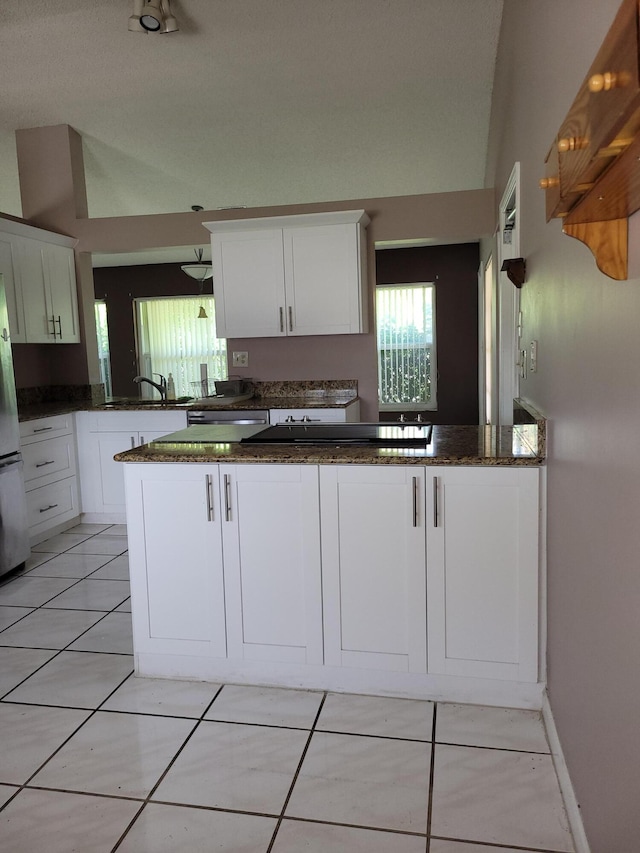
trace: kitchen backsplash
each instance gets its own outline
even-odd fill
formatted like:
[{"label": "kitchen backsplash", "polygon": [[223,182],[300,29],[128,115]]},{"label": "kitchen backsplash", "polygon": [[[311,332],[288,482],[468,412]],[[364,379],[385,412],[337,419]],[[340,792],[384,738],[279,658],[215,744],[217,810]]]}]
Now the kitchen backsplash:
[{"label": "kitchen backsplash", "polygon": [[264,397],[275,398],[281,397],[292,398],[296,397],[307,398],[311,397],[316,398],[324,396],[343,396],[348,397],[357,396],[358,390],[358,381],[353,379],[341,380],[278,381],[257,381],[249,380],[247,384],[252,388],[256,397],[260,398]]},{"label": "kitchen backsplash", "polygon": [[97,406],[105,400],[105,389],[102,383],[90,385],[58,385],[36,386],[16,389],[18,407],[23,407],[52,402],[80,402],[85,401]]}]

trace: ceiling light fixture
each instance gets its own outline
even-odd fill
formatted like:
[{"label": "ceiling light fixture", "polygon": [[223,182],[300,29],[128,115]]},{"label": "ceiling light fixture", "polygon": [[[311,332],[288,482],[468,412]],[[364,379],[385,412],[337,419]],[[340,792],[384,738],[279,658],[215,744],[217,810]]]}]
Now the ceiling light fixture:
[{"label": "ceiling light fixture", "polygon": [[133,14],[129,17],[128,26],[129,31],[138,32],[157,32],[164,33],[175,32],[179,29],[176,19],[171,13],[170,0],[133,0]]},{"label": "ceiling light fixture", "polygon": [[[197,263],[186,264],[181,266],[182,271],[198,282],[199,286],[199,294],[201,298],[203,295],[204,282],[208,279],[212,278],[213,272],[211,263],[202,262],[203,249],[194,249],[197,259]],[[201,305],[197,317],[203,319],[208,318],[205,308]]]}]

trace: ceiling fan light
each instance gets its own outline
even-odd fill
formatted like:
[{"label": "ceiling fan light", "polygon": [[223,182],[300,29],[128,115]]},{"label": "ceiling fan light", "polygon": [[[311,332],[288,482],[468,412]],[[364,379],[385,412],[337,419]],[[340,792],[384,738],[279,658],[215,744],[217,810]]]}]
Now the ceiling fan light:
[{"label": "ceiling fan light", "polygon": [[144,30],[150,32],[158,32],[162,29],[164,22],[164,17],[160,7],[160,0],[148,0],[141,11],[140,16],[140,23]]},{"label": "ceiling fan light", "polygon": [[171,13],[170,4],[170,0],[161,0],[161,7],[163,18],[163,27],[162,32],[168,33],[175,32],[179,30],[178,24],[176,18]]},{"label": "ceiling fan light", "polygon": [[164,25],[161,32],[168,33],[175,32],[179,31],[179,29],[176,18],[172,16],[170,16],[164,19]]},{"label": "ceiling fan light", "polygon": [[128,20],[128,30],[132,32],[146,32],[146,31],[140,22],[140,17],[144,4],[144,0],[134,0],[133,5],[133,13]]}]

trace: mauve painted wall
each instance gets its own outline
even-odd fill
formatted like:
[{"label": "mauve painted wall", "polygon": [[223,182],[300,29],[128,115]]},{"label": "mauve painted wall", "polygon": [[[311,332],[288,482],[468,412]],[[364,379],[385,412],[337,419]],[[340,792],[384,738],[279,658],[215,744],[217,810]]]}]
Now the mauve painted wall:
[{"label": "mauve painted wall", "polygon": [[179,264],[160,264],[99,268],[94,270],[95,299],[104,299],[107,306],[113,395],[137,396],[139,390],[133,379],[138,373],[135,344],[133,299],[139,297],[184,296],[195,296],[198,292],[197,284],[182,271]]},{"label": "mauve painted wall", "polygon": [[[521,247],[527,262],[527,280],[521,292],[525,341],[538,340],[538,372],[522,383],[522,393],[548,417],[548,685],[550,702],[570,774],[578,798],[592,853],[633,853],[640,848],[640,667],[638,661],[640,650],[640,376],[638,361],[640,318],[640,277],[617,283],[600,273],[588,248],[563,234],[560,220],[545,223],[544,198],[536,183],[544,173],[544,159],[617,11],[620,0],[537,0],[505,4],[494,97],[488,180],[501,193],[515,160],[522,162]],[[640,226],[637,215],[632,221],[631,246],[637,250]]]},{"label": "mauve painted wall", "polygon": [[[477,239],[492,233],[494,225],[494,194],[492,189],[423,195],[358,199],[231,211],[209,211],[101,219],[83,218],[85,200],[81,146],[78,135],[65,125],[31,129],[16,135],[23,214],[31,223],[77,237],[78,287],[86,329],[85,350],[72,362],[45,345],[46,352],[36,353],[20,376],[20,388],[51,381],[46,374],[49,361],[55,362],[59,382],[98,381],[97,362],[91,305],[94,295],[94,277],[84,261],[93,252],[131,252],[167,247],[200,245],[210,237],[202,222],[251,217],[312,213],[332,210],[365,209],[372,220],[367,228],[369,299],[366,312],[372,317],[373,288],[375,280],[374,244],[378,241],[419,240],[462,242]],[[271,339],[229,340],[229,349],[248,350],[250,361],[244,375],[267,379],[288,379],[357,378],[362,418],[373,419],[377,416],[377,384],[374,335],[358,335],[287,339],[276,346]],[[122,358],[131,362],[131,343],[123,345]]]},{"label": "mauve painted wall", "polygon": [[[477,424],[479,420],[478,395],[478,284],[479,248],[477,242],[459,245],[434,246],[383,250],[376,252],[377,284],[398,284],[412,282],[435,282],[437,368],[438,374],[437,397],[437,411],[428,411],[428,419],[435,423],[446,424]],[[385,419],[393,414],[385,412]]]},{"label": "mauve painted wall", "polygon": [[[477,292],[478,244],[376,251],[376,275],[379,283],[438,280],[436,299],[439,384],[437,412],[429,412],[429,418],[438,423],[478,423],[477,350]],[[303,338],[263,338],[229,339],[227,348],[249,352],[249,367],[241,369],[233,368],[232,373],[261,380],[356,379],[363,398],[363,418],[376,419],[378,410],[370,402],[377,386],[375,335],[371,333],[362,335],[311,336]],[[94,269],[95,297],[106,300],[109,326],[113,393],[117,395],[136,395],[133,379],[137,372],[132,300],[137,297],[195,295],[194,283],[181,271],[179,263]]]}]

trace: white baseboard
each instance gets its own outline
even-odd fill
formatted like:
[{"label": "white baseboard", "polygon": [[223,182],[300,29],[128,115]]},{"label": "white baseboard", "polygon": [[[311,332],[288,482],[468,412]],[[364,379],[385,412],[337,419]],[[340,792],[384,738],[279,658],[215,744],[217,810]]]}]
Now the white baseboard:
[{"label": "white baseboard", "polygon": [[[386,671],[290,663],[206,657],[191,654],[187,655],[139,651],[134,654],[136,674],[145,677],[168,678],[255,685],[397,697],[537,710],[541,708],[544,684],[528,683]],[[134,603],[134,649],[136,645],[135,634],[135,607]]]},{"label": "white baseboard", "polygon": [[549,744],[565,806],[570,827],[573,837],[576,853],[591,853],[589,843],[585,832],[580,809],[570,777],[563,753],[548,697],[545,690],[542,705],[542,714]]}]

